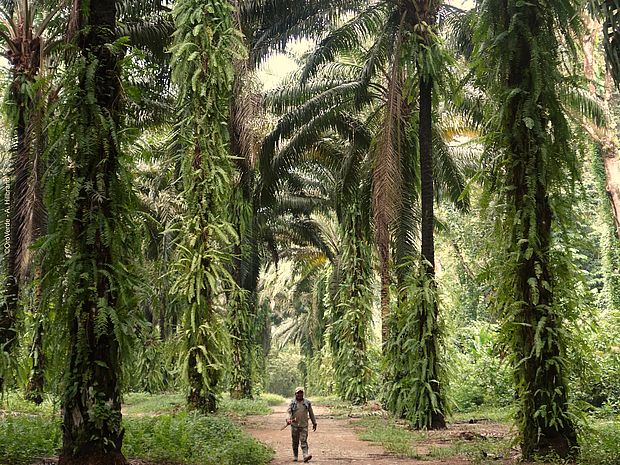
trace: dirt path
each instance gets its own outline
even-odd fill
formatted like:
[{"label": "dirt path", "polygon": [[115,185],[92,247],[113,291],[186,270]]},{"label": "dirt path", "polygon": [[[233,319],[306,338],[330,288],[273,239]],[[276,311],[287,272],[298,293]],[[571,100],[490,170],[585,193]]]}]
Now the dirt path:
[{"label": "dirt path", "polygon": [[[313,456],[311,463],[316,463],[342,465],[348,464],[363,465],[436,465],[440,464],[463,465],[472,463],[464,457],[452,457],[442,460],[417,460],[397,457],[386,453],[382,447],[371,443],[359,440],[355,432],[355,425],[354,420],[333,418],[325,407],[314,406],[318,427],[316,432],[310,431],[308,440],[310,452]],[[247,432],[260,441],[272,447],[277,452],[271,465],[292,464],[292,454],[290,432],[288,428],[283,431],[280,430],[285,423],[287,403],[274,407],[271,415],[247,417],[245,425]]]}]

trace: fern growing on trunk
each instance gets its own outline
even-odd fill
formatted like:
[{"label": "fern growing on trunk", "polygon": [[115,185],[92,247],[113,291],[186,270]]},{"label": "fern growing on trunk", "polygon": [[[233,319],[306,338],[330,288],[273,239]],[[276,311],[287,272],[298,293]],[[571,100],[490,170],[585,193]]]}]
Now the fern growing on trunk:
[{"label": "fern growing on trunk", "polygon": [[498,231],[501,253],[497,297],[497,305],[503,317],[503,334],[511,350],[518,404],[517,420],[524,460],[540,455],[558,454],[563,457],[577,454],[577,440],[574,423],[568,409],[566,362],[566,332],[563,323],[569,312],[562,300],[562,283],[571,279],[559,264],[562,254],[554,252],[553,228],[567,213],[566,205],[571,203],[566,187],[576,173],[576,153],[571,144],[572,136],[560,100],[559,88],[564,79],[559,67],[570,63],[574,33],[578,30],[576,4],[570,0],[558,0],[548,4],[487,0],[481,4],[481,18],[478,31],[477,70],[481,83],[489,87],[493,110],[492,128],[486,146],[497,154],[491,184],[498,198]]},{"label": "fern growing on trunk", "polygon": [[45,269],[54,270],[45,277],[59,314],[65,319],[68,348],[68,363],[65,370],[63,401],[63,442],[59,464],[126,464],[121,451],[123,439],[119,378],[122,352],[130,331],[128,326],[134,283],[127,261],[134,240],[131,216],[135,206],[122,149],[122,104],[120,80],[123,53],[122,46],[116,42],[116,0],[85,2],[75,0],[72,12],[72,43],[67,54],[68,61],[54,121],[50,130],[51,159],[54,163],[47,187],[47,206],[49,213],[49,229],[45,252],[46,260]]},{"label": "fern growing on trunk", "polygon": [[229,350],[228,334],[218,307],[218,299],[224,291],[234,288],[235,283],[227,268],[232,256],[232,247],[237,237],[229,218],[228,209],[231,196],[230,188],[233,172],[228,145],[229,136],[227,127],[234,72],[233,63],[242,52],[240,36],[234,27],[232,6],[227,0],[179,0],[175,4],[172,12],[175,24],[174,42],[172,52],[173,81],[178,87],[178,122],[175,129],[175,141],[181,149],[181,159],[184,208],[176,268],[178,277],[172,288],[184,305],[183,327],[185,334],[184,370],[189,384],[188,400],[189,407],[204,411],[215,411]]}]

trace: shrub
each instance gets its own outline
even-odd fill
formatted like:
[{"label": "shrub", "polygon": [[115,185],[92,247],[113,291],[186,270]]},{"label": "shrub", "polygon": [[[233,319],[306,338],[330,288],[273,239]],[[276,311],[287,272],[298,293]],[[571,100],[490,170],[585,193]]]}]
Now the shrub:
[{"label": "shrub", "polygon": [[263,400],[270,406],[276,406],[281,404],[285,402],[287,399],[281,395],[269,393],[262,393],[260,397]]},{"label": "shrub", "polygon": [[[147,416],[125,416],[123,422],[125,429],[123,452],[127,457],[153,460],[170,461],[192,465],[262,465],[268,463],[273,456],[273,451],[248,436],[227,417],[213,415],[205,416],[193,413],[165,414],[155,415],[159,412],[173,409],[179,399],[178,395],[172,397],[168,403],[157,407],[156,402],[165,402],[166,396],[131,395],[133,414]],[[0,417],[0,464],[28,465],[43,457],[56,455],[61,445],[60,417],[49,415],[19,413],[15,415]],[[269,409],[265,400],[234,403],[236,411],[245,412]]]},{"label": "shrub", "polygon": [[56,454],[61,444],[61,438],[60,419],[46,416],[28,416],[20,415],[14,416],[0,417],[0,463],[14,465],[31,464],[36,458],[48,457]]},{"label": "shrub", "polygon": [[163,415],[151,418],[135,418],[126,422],[126,431],[123,451],[127,457],[137,457],[154,460],[166,460],[191,464],[212,465],[260,465],[268,463],[273,458],[273,451],[244,434],[240,428],[224,417],[214,416],[205,416],[193,413],[183,413],[178,415]]},{"label": "shrub", "polygon": [[513,391],[509,366],[501,360],[497,348],[497,326],[492,324],[483,322],[476,322],[469,326],[460,329],[455,342],[457,349],[451,355],[452,374],[450,384],[450,396],[455,403],[458,410],[465,411],[484,405],[497,407],[509,405],[513,399]]},{"label": "shrub", "polygon": [[267,391],[273,393],[278,394],[287,398],[292,396],[296,386],[303,384],[303,375],[299,367],[301,359],[297,346],[289,346],[279,351],[274,357],[270,358],[268,365],[268,376]]},{"label": "shrub", "polygon": [[620,421],[605,421],[596,424],[580,438],[581,452],[578,463],[585,465],[617,465],[620,461]]},{"label": "shrub", "polygon": [[271,409],[268,404],[264,399],[233,399],[226,397],[220,402],[220,410],[224,413],[232,413],[238,415],[265,415],[270,413]]}]

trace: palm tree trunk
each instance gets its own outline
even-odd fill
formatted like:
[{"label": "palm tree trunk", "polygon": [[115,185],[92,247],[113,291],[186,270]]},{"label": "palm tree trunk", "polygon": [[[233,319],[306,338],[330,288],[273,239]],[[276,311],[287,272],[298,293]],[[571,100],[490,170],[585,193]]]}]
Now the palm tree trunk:
[{"label": "palm tree trunk", "polygon": [[[110,115],[109,123],[115,125],[95,133],[99,138],[89,152],[82,149],[77,155],[80,163],[76,166],[76,178],[85,180],[80,186],[81,192],[77,201],[73,232],[76,258],[84,261],[85,270],[94,265],[94,276],[79,279],[77,286],[83,290],[81,301],[75,301],[69,326],[69,353],[68,381],[63,400],[63,443],[59,461],[59,465],[123,465],[127,463],[121,451],[124,431],[121,426],[120,384],[118,379],[120,363],[119,342],[116,337],[115,324],[102,306],[112,309],[117,307],[119,299],[107,276],[107,270],[114,269],[115,261],[109,239],[115,232],[104,228],[114,228],[116,210],[113,187],[118,173],[118,151],[112,135],[119,121],[120,83],[120,54],[109,46],[115,40],[116,14],[116,0],[103,0],[84,2],[76,0],[73,13],[81,16],[69,22],[89,27],[78,36],[86,67],[94,66],[93,82],[83,74],[80,83],[80,92],[94,96],[95,104],[102,114]],[[88,121],[82,122],[89,128],[101,123],[95,114],[87,113]],[[89,186],[96,186],[99,195],[95,201]],[[98,218],[105,219],[107,224],[100,224]]]},{"label": "palm tree trunk", "polygon": [[434,278],[435,272],[434,247],[434,186],[432,140],[432,79],[421,77],[419,85],[420,92],[419,99],[419,139],[421,186],[421,253],[424,260],[427,274]]},{"label": "palm tree trunk", "polygon": [[39,405],[43,402],[44,385],[45,377],[45,357],[43,345],[45,322],[44,314],[42,306],[43,300],[43,288],[41,283],[43,276],[42,265],[36,267],[34,280],[36,284],[33,313],[35,321],[33,340],[30,355],[32,362],[32,366],[25,394],[25,398]]},{"label": "palm tree trunk", "polygon": [[[515,360],[514,374],[519,403],[518,419],[523,459],[528,460],[538,455],[547,456],[556,454],[562,457],[572,456],[577,449],[577,437],[573,423],[568,413],[567,383],[562,360],[564,352],[560,318],[557,314],[552,287],[553,280],[551,258],[552,227],[553,213],[546,184],[549,160],[545,159],[546,132],[533,132],[523,120],[522,108],[528,105],[529,91],[537,85],[532,79],[530,68],[534,54],[525,38],[522,45],[507,61],[507,89],[521,89],[527,92],[512,93],[509,101],[503,103],[506,107],[502,124],[508,140],[508,152],[506,185],[512,187],[508,194],[508,202],[515,217],[508,215],[506,228],[512,233],[508,252],[516,259],[514,271],[515,277],[511,305],[515,305],[505,322],[513,332],[512,343]],[[518,14],[531,30],[526,32],[532,36],[541,35],[541,5],[532,5],[524,9],[511,4],[510,14]],[[544,111],[545,102],[541,102],[535,113],[531,113],[542,129],[547,126],[549,116]],[[506,15],[504,27],[508,29],[510,15]]]},{"label": "palm tree trunk", "polygon": [[[610,203],[611,211],[616,230],[616,236],[620,240],[620,163],[618,159],[614,130],[610,128],[600,129],[588,126],[588,132],[599,145],[605,171],[605,187]],[[584,20],[586,31],[582,38],[582,46],[584,57],[584,74],[590,91],[594,96],[596,92],[595,83],[595,47],[601,27],[600,23],[586,13]],[[610,102],[611,96],[609,92],[605,91],[604,99],[606,114],[610,113]],[[607,70],[607,79],[609,79],[609,70]]]},{"label": "palm tree trunk", "polygon": [[[230,145],[231,152],[236,158],[236,168],[241,177],[235,188],[235,207],[237,211],[233,219],[239,242],[235,247],[232,270],[233,277],[240,292],[232,295],[235,301],[232,306],[233,312],[230,319],[231,334],[233,339],[233,357],[235,361],[232,370],[231,396],[235,398],[253,398],[256,365],[255,354],[258,353],[254,329],[258,313],[257,304],[257,292],[260,264],[260,256],[258,252],[259,228],[256,218],[258,206],[254,198],[256,187],[256,157],[257,135],[253,125],[259,110],[259,100],[250,89],[254,59],[251,57],[235,61],[235,76],[229,121]],[[237,28],[243,32],[244,28],[239,2],[235,0],[235,23]],[[247,50],[252,50],[251,44],[246,44]]]},{"label": "palm tree trunk", "polygon": [[[5,240],[5,258],[6,264],[5,269],[6,277],[4,283],[4,288],[5,300],[0,309],[0,352],[11,353],[13,347],[16,341],[17,337],[15,326],[19,291],[19,286],[17,278],[17,271],[16,260],[17,250],[18,222],[15,211],[15,195],[14,188],[15,184],[10,176],[6,185],[5,195],[8,195],[8,206],[5,235],[7,236]],[[0,372],[0,391],[4,388],[5,380]]]},{"label": "palm tree trunk", "polygon": [[[29,177],[28,167],[29,163],[29,156],[27,134],[25,100],[17,88],[21,85],[20,75],[16,75],[11,86],[12,97],[17,108],[17,122],[15,130],[16,143],[12,159],[11,174],[7,182],[5,196],[8,192],[8,208],[5,234],[7,235],[5,243],[6,263],[4,289],[5,302],[0,309],[0,350],[10,353],[17,339],[15,327],[20,289],[20,271],[19,258],[22,247],[21,240],[21,231],[23,224],[23,204],[26,200]],[[0,388],[3,388],[4,381],[0,376]]]},{"label": "palm tree trunk", "polygon": [[390,260],[389,245],[379,244],[380,266],[380,292],[381,326],[381,347],[385,347],[385,345],[389,340],[390,296],[390,275],[389,266]]},{"label": "palm tree trunk", "polygon": [[34,333],[30,356],[32,360],[32,367],[24,398],[38,405],[43,402],[44,382],[45,358],[43,348],[44,322],[42,318],[38,318],[38,320],[35,324]]},{"label": "palm tree trunk", "polygon": [[[434,185],[432,139],[432,78],[423,76],[420,72],[419,95],[419,137],[421,188],[421,252],[424,262],[423,267],[426,275],[424,280],[429,282],[431,286],[436,287],[435,276],[434,242]],[[430,308],[425,309],[433,313],[430,319],[425,313],[421,313],[419,321],[419,331],[420,343],[425,345],[424,353],[427,354],[431,370],[430,382],[437,401],[435,409],[429,402],[431,420],[429,428],[434,429],[446,428],[446,424],[443,410],[444,404],[441,381],[438,367],[439,362],[436,341],[439,337],[438,324],[439,312],[437,300],[432,300]],[[433,328],[427,327],[430,321]],[[437,295],[433,291],[432,295]],[[426,336],[430,333],[431,337]]]}]

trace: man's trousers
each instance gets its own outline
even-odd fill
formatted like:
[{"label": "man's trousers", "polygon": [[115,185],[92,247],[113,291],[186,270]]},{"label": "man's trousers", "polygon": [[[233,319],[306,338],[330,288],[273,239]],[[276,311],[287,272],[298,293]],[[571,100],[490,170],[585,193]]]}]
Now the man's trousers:
[{"label": "man's trousers", "polygon": [[298,450],[300,442],[304,459],[308,454],[308,444],[307,440],[308,436],[308,427],[302,427],[291,425],[292,443],[293,453],[295,457],[298,457]]}]

